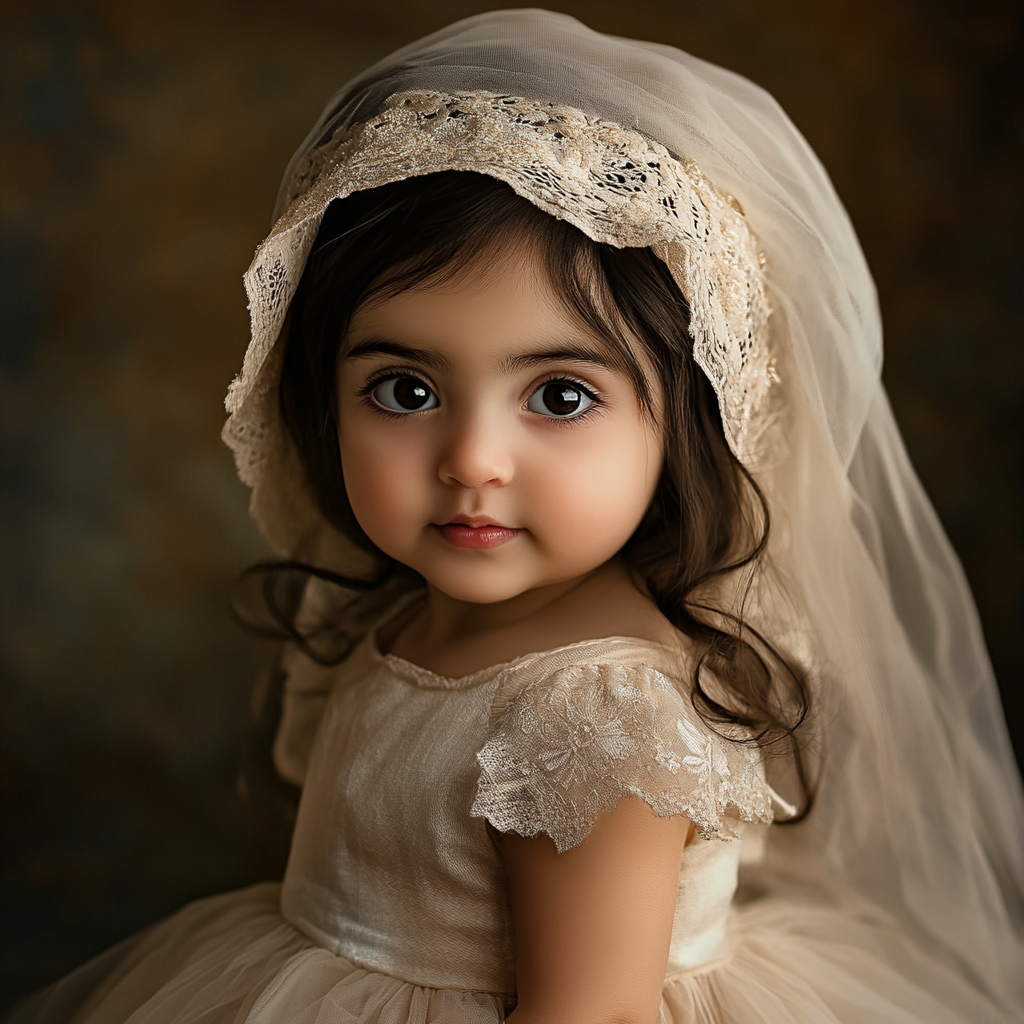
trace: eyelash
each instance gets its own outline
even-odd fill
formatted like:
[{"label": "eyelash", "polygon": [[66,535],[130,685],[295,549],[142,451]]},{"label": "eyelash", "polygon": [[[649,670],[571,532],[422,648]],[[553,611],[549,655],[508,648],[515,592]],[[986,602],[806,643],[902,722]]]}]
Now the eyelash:
[{"label": "eyelash", "polygon": [[389,420],[406,420],[419,414],[415,411],[401,413],[385,408],[373,399],[372,393],[378,385],[388,380],[404,376],[410,376],[424,380],[437,393],[434,387],[421,371],[408,367],[399,366],[381,369],[370,376],[358,390],[356,394],[372,411]]},{"label": "eyelash", "polygon": [[[371,375],[357,391],[357,396],[365,402],[374,412],[390,420],[403,420],[416,415],[416,412],[398,413],[383,407],[373,399],[372,393],[377,386],[385,381],[406,375],[425,380],[436,393],[436,390],[422,372],[408,367],[389,367],[380,370]],[[561,427],[573,427],[604,411],[605,399],[592,385],[584,382],[572,374],[552,372],[536,383],[530,393],[531,396],[538,390],[553,381],[566,381],[575,385],[591,399],[592,405],[583,412],[569,418],[542,417]]]},{"label": "eyelash", "polygon": [[589,420],[593,416],[599,415],[605,408],[605,399],[594,387],[571,374],[553,372],[537,382],[529,394],[532,396],[538,390],[553,381],[566,381],[576,386],[591,399],[592,405],[581,413],[567,418],[551,417],[542,417],[564,428],[570,428]]}]

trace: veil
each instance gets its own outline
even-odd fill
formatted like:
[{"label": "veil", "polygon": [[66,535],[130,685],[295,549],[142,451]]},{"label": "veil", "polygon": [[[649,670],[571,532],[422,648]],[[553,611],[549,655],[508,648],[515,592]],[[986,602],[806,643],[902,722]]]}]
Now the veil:
[{"label": "veil", "polygon": [[[253,515],[278,551],[351,573],[356,556],[317,514],[275,403],[281,353],[276,343],[326,203],[353,190],[436,170],[471,167],[504,179],[537,205],[574,222],[599,242],[654,245],[699,313],[694,351],[718,390],[728,438],[764,490],[774,519],[766,566],[752,618],[763,632],[806,666],[815,684],[815,718],[809,724],[818,773],[818,802],[804,821],[770,830],[757,884],[795,899],[830,899],[888,919],[918,955],[940,962],[1012,1014],[1024,1005],[1024,801],[979,623],[963,573],[908,459],[881,384],[881,326],[874,286],[851,224],[821,164],[773,98],[749,81],[670,47],[598,35],[568,16],[527,9],[474,16],[398,51],[345,86],[332,100],[288,168],[278,200],[275,226],[247,274],[254,338],[226,403],[230,414],[224,435],[253,494]],[[622,202],[522,173],[525,132],[550,133],[551,124],[569,126],[557,140],[563,168],[571,156],[594,182],[593,156],[571,133],[611,148],[631,192]],[[358,158],[373,143],[364,127],[397,97],[420,118],[472,120],[479,130],[432,149],[404,144],[392,121],[387,165]],[[696,227],[670,244],[665,241],[666,178],[685,198]],[[503,108],[519,106],[510,122]]]}]

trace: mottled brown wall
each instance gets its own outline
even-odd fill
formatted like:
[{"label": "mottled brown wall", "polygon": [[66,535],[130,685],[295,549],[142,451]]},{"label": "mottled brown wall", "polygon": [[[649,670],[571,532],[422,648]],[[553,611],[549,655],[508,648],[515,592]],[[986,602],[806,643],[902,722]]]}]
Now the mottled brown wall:
[{"label": "mottled brown wall", "polygon": [[[280,872],[284,841],[240,808],[232,786],[257,652],[228,619],[226,593],[239,568],[264,554],[245,512],[246,496],[218,439],[223,392],[245,349],[246,315],[240,276],[266,229],[279,174],[324,102],[345,78],[400,44],[487,5],[468,1],[358,3],[320,0],[90,0],[78,3],[5,1],[0,9],[0,306],[0,667],[5,687],[3,742],[2,1000],[12,998],[187,899]],[[1020,17],[1017,4],[995,0],[719,0],[594,0],[560,5],[603,31],[672,43],[748,75],[774,92],[824,160],[857,226],[879,285],[887,329],[886,379],[912,455],[962,558],[976,593],[1011,717],[1022,719],[1024,571],[1022,284]]]}]

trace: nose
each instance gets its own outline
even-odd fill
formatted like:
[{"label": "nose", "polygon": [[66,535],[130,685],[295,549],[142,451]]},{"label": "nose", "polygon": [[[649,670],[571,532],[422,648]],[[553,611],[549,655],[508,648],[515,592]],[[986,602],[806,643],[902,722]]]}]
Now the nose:
[{"label": "nose", "polygon": [[454,423],[438,462],[438,474],[442,482],[451,486],[460,486],[473,489],[488,486],[503,486],[511,480],[513,473],[513,460],[508,441],[498,423],[487,423],[485,417],[473,416]]}]

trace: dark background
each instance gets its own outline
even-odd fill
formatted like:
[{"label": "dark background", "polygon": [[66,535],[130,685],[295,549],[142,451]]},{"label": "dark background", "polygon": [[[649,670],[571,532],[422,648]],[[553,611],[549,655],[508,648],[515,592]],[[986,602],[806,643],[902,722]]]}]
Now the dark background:
[{"label": "dark background", "polygon": [[[244,352],[248,325],[240,277],[267,228],[279,175],[330,94],[349,76],[396,47],[488,5],[467,0],[352,2],[348,0],[93,0],[77,3],[4,1],[0,17],[0,641],[3,831],[1,1004],[59,975],[99,949],[194,897],[281,874],[287,839],[243,807],[234,787],[252,682],[264,653],[234,626],[227,609],[230,586],[240,568],[266,553],[246,514],[247,496],[219,439],[224,391]],[[1020,3],[905,0],[591,0],[557,5],[602,31],[671,43],[747,75],[773,91],[822,158],[851,213],[878,283],[888,333],[885,377],[906,442],[973,584],[1020,755],[1024,714],[1024,511],[1021,415],[1024,411],[1021,24]]]}]

